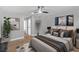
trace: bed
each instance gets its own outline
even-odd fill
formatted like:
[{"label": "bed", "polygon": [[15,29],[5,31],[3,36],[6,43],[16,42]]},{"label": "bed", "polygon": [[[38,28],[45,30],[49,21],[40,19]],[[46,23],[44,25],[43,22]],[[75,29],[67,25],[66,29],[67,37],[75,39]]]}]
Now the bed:
[{"label": "bed", "polygon": [[[32,41],[31,42],[32,47],[38,52],[68,52],[72,50],[73,49],[72,40],[71,38],[62,38],[50,35],[39,35],[41,36],[37,36],[33,37]],[[40,39],[41,38],[43,39]]]}]

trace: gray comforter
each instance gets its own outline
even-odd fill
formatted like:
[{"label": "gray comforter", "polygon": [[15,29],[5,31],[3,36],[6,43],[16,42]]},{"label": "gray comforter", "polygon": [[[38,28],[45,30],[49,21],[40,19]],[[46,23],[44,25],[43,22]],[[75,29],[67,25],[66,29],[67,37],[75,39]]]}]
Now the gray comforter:
[{"label": "gray comforter", "polygon": [[54,48],[59,52],[67,52],[67,48],[65,47],[64,43],[58,41],[52,40],[50,39],[52,38],[48,38],[40,35],[38,36],[36,36],[34,37],[42,41],[50,46]]},{"label": "gray comforter", "polygon": [[54,40],[48,37],[42,36],[37,36],[33,38],[32,43],[32,47],[39,52],[56,52],[56,51],[60,52],[64,52],[69,51],[68,41],[67,43],[67,41],[63,41],[62,39],[62,42],[59,38],[60,41],[58,41],[54,39]]}]

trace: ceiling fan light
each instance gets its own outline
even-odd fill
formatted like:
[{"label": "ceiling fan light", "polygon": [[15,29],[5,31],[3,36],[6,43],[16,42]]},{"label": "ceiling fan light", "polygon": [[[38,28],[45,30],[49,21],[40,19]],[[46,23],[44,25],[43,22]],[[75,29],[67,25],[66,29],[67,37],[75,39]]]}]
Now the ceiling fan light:
[{"label": "ceiling fan light", "polygon": [[38,9],[32,12],[32,14],[36,14],[45,13],[49,13],[45,10],[44,6],[38,6]]},{"label": "ceiling fan light", "polygon": [[38,13],[43,13],[42,10],[41,11],[39,8]]}]

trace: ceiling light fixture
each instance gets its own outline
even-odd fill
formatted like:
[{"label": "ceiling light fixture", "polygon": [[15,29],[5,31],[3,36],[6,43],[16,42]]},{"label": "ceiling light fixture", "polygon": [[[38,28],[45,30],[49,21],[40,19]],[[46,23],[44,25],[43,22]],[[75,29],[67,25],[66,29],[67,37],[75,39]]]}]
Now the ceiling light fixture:
[{"label": "ceiling light fixture", "polygon": [[38,6],[37,9],[32,12],[32,14],[36,14],[43,13],[49,13],[45,10],[44,6]]}]

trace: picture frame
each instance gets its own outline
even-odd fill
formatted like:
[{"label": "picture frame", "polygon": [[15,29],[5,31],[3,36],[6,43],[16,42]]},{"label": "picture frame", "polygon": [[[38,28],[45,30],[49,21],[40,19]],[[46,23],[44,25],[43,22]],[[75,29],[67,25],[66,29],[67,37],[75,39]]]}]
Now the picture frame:
[{"label": "picture frame", "polygon": [[60,26],[66,26],[66,17],[64,16],[60,16],[59,18],[59,22],[58,22]]},{"label": "picture frame", "polygon": [[74,16],[72,15],[67,15],[67,26],[74,26]]}]

